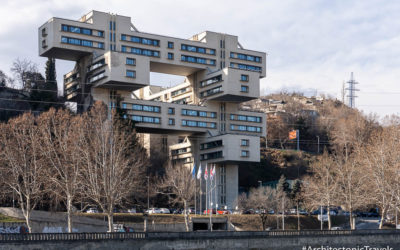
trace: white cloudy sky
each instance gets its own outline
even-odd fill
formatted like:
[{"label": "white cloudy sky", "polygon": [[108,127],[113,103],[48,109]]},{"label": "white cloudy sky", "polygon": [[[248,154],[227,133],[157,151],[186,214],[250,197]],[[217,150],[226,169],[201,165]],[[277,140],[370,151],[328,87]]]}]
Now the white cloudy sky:
[{"label": "white cloudy sky", "polygon": [[[382,115],[394,113],[400,114],[400,40],[400,1],[362,0],[357,1],[343,0],[248,0],[244,1],[228,0],[175,1],[137,0],[126,1],[122,0],[102,1],[87,0],[73,1],[43,0],[39,1],[25,0],[0,0],[0,15],[2,19],[0,26],[0,69],[10,74],[9,69],[14,58],[26,58],[38,63],[40,68],[44,67],[45,59],[38,57],[37,28],[53,16],[76,19],[93,9],[130,16],[134,25],[142,31],[185,38],[204,30],[222,32],[239,36],[239,40],[245,48],[268,52],[267,77],[261,81],[261,89],[268,93],[282,89],[299,91],[309,95],[315,92],[329,94],[340,99],[340,92],[343,81],[348,80],[352,70],[361,90],[355,105],[367,113],[372,112]],[[63,74],[72,69],[72,62],[57,61],[57,68],[59,82]],[[153,83],[160,85],[169,85],[171,80],[153,76]]]}]

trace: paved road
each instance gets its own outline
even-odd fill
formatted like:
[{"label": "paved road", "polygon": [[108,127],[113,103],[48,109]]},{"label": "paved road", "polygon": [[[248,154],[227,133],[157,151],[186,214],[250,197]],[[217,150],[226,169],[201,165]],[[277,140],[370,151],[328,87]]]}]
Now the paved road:
[{"label": "paved road", "polygon": [[379,227],[379,218],[377,217],[372,217],[374,218],[368,217],[361,217],[356,219],[356,229],[378,229]]}]

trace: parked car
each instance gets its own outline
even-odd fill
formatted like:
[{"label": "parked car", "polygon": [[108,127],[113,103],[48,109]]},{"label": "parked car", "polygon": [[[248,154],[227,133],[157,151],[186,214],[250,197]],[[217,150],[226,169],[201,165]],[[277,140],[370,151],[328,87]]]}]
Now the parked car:
[{"label": "parked car", "polygon": [[299,214],[302,215],[309,215],[309,213],[307,211],[303,210],[299,210]]},{"label": "parked car", "polygon": [[127,213],[137,213],[137,212],[136,208],[131,208],[127,210]]},{"label": "parked car", "polygon": [[99,213],[98,209],[96,208],[90,208],[86,210],[86,213]]},{"label": "parked car", "polygon": [[256,212],[252,209],[248,209],[248,210],[243,211],[243,214],[253,214]]},{"label": "parked car", "polygon": [[171,213],[169,209],[167,208],[161,208],[159,209],[161,214],[170,214]]},{"label": "parked car", "polygon": [[160,214],[161,212],[162,211],[158,208],[151,208],[146,212],[149,214]]}]

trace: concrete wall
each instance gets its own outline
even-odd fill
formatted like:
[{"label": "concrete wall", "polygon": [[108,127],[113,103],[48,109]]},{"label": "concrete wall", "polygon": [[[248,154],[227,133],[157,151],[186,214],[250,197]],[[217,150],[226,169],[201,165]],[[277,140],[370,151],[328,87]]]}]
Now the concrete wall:
[{"label": "concrete wall", "polygon": [[74,241],[59,241],[20,243],[1,243],[0,249],[64,249],[255,249],[280,250],[313,249],[308,247],[314,247],[320,249],[324,249],[344,247],[360,249],[365,246],[369,246],[369,249],[379,248],[390,249],[400,249],[400,233],[378,234],[368,233],[357,235],[345,235],[297,236],[270,236],[266,237],[256,232],[248,232],[247,237],[235,237],[228,233],[198,233],[194,234],[190,237],[179,237],[179,233],[174,237],[164,238],[164,235],[158,234],[149,235],[148,239],[122,240]]},{"label": "concrete wall", "polygon": [[[49,212],[34,210],[31,215],[32,227],[33,233],[46,233],[67,232],[67,217],[66,213],[58,212]],[[72,216],[73,226],[73,232],[107,232],[107,222],[101,220],[78,216]],[[20,209],[14,208],[8,208],[2,207],[0,209],[0,213],[5,215],[23,220],[25,219]],[[16,226],[12,222],[10,226]]]}]

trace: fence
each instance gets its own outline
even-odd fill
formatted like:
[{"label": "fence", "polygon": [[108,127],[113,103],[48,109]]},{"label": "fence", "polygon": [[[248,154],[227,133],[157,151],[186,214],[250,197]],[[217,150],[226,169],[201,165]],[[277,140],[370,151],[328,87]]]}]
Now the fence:
[{"label": "fence", "polygon": [[217,231],[211,232],[207,231],[201,232],[157,232],[115,233],[49,233],[15,234],[0,234],[0,242],[13,242],[36,241],[85,241],[108,240],[142,239],[203,239],[226,238],[252,238],[275,237],[311,236],[335,236],[356,235],[391,234],[400,234],[400,230],[331,230],[303,230],[301,231],[243,231],[239,232],[235,231]]}]

